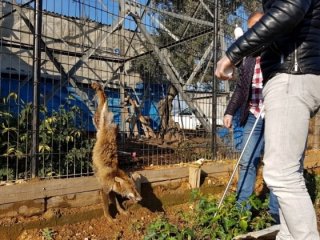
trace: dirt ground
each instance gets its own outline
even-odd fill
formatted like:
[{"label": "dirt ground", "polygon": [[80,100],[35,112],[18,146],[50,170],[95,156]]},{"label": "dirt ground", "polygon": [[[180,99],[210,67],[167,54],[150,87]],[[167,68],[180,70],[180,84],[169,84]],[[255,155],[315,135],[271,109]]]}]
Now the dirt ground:
[{"label": "dirt ground", "polygon": [[[140,207],[134,210],[130,210],[128,215],[117,215],[113,224],[108,223],[104,217],[102,216],[85,221],[73,224],[65,224],[65,225],[48,228],[52,233],[52,238],[45,238],[45,230],[41,229],[35,229],[25,230],[19,235],[18,240],[40,240],[44,239],[69,240],[109,240],[139,240],[143,239],[144,234],[146,231],[146,226],[156,218],[164,214],[174,222],[179,221],[179,216],[177,213],[181,211],[188,211],[191,205],[187,203],[177,205],[164,208],[164,212],[153,212],[145,208]],[[318,219],[320,218],[320,211],[318,208]],[[320,223],[318,220],[318,226],[320,227]],[[99,206],[97,206],[99,210],[100,212]]]},{"label": "dirt ground", "polygon": [[[173,223],[179,222],[180,218],[180,212],[185,212],[190,211],[191,203],[189,202],[191,189],[187,182],[177,182],[169,184],[155,186],[143,185],[141,190],[143,199],[139,204],[129,206],[128,215],[121,215],[113,213],[115,219],[113,223],[109,223],[103,215],[102,208],[100,204],[92,206],[79,208],[71,208],[49,209],[42,215],[27,217],[12,217],[0,218],[0,240],[121,240],[142,240],[148,225],[157,218],[164,215]],[[205,177],[202,181],[200,191],[206,194],[214,194],[219,200],[230,176],[223,175],[218,177]],[[309,158],[312,166],[318,166],[319,152],[315,154],[309,153]],[[261,171],[257,179],[256,192],[261,192],[263,188]],[[317,207],[318,225],[320,230],[320,204],[318,199]],[[229,192],[235,191],[235,184],[230,187]],[[233,182],[236,183],[236,177]],[[318,163],[316,165],[312,162]]]},{"label": "dirt ground", "polygon": [[[131,240],[143,239],[146,229],[150,222],[163,215],[169,218],[174,222],[179,220],[177,213],[181,211],[185,212],[192,206],[189,202],[191,190],[189,183],[185,181],[181,182],[179,181],[164,185],[152,186],[144,184],[141,189],[141,194],[144,198],[139,204],[129,205],[127,215],[121,215],[117,214],[114,207],[110,209],[114,218],[114,223],[109,223],[103,215],[101,204],[79,208],[69,208],[49,209],[42,215],[27,217],[18,216],[0,218],[0,240],[38,240],[42,239],[47,240],[52,239],[57,240],[61,239],[66,240],[72,239],[87,240],[114,240],[118,239]],[[201,180],[204,182],[201,187],[201,191],[207,193],[221,192],[225,180],[222,178],[208,178]]]},{"label": "dirt ground", "polygon": [[[118,239],[137,240],[142,240],[147,225],[156,218],[164,213],[151,211],[146,208],[137,208],[137,209],[129,211],[128,215],[117,215],[113,224],[108,223],[104,217],[102,216],[78,223],[59,226],[50,228],[52,232],[53,239],[59,239],[63,240],[70,239],[78,240],[82,239],[93,240],[114,240]],[[44,230],[36,229],[24,230],[17,239],[22,240],[39,240],[44,239]],[[165,213],[169,218],[174,218],[177,211],[182,211],[186,208],[188,208],[188,204],[183,204],[165,209]]]},{"label": "dirt ground", "polygon": [[[142,240],[146,232],[146,227],[155,219],[163,215],[170,219],[170,222],[175,223],[179,221],[181,215],[178,213],[190,211],[191,204],[188,200],[190,199],[190,189],[188,183],[185,182],[181,183],[173,183],[169,185],[160,185],[152,188],[152,191],[148,185],[142,189],[142,195],[147,201],[143,201],[139,204],[129,206],[127,215],[114,214],[115,219],[113,223],[109,223],[103,215],[101,204],[94,206],[70,209],[50,209],[43,215],[26,218],[18,217],[0,219],[0,235],[2,233],[1,240],[11,239],[24,240],[121,240]],[[214,193],[219,200],[228,178],[224,177],[219,178],[207,178],[203,180],[203,185],[200,190],[205,193]],[[318,218],[320,220],[320,208],[317,208]],[[236,187],[232,186],[230,191],[234,191]],[[257,189],[261,188],[258,183]],[[320,228],[320,222],[318,224]]]}]

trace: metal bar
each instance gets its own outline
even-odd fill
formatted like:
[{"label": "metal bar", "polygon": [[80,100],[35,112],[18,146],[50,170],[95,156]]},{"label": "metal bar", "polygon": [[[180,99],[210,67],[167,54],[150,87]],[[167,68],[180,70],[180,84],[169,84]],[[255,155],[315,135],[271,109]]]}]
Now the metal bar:
[{"label": "metal bar", "polygon": [[33,62],[33,98],[32,121],[32,137],[31,158],[32,156],[31,165],[31,172],[32,178],[38,177],[38,169],[39,161],[38,157],[39,141],[39,108],[40,88],[39,83],[40,85],[41,71],[41,40],[42,18],[42,0],[35,0],[35,7],[34,11],[35,15],[34,41]]},{"label": "metal bar", "polygon": [[[159,47],[159,49],[164,49],[168,48],[175,47],[186,42],[208,34],[214,31],[214,28],[210,28],[196,34],[183,39],[181,39],[178,41]],[[136,56],[129,58],[128,58],[124,61],[127,62],[138,58],[152,53],[154,52],[154,50],[150,50],[146,52]]]},{"label": "metal bar", "polygon": [[199,79],[199,83],[202,83],[207,72],[210,66],[210,64],[214,55],[212,51],[211,54],[211,55],[209,59],[206,67],[205,70],[204,70],[200,80]]},{"label": "metal bar", "polygon": [[[192,13],[192,17],[195,17],[199,10],[201,6],[201,3],[199,2],[193,14]],[[188,30],[190,26],[190,22],[188,22],[186,28],[185,28],[181,37],[181,38],[185,38],[184,37]]]},{"label": "metal bar", "polygon": [[164,31],[168,33],[168,35],[176,41],[180,40],[179,39],[179,37],[178,37],[169,30],[165,25],[161,23],[158,19],[154,18],[154,16],[150,15],[150,16],[154,23],[159,25],[159,28],[164,30]]},{"label": "metal bar", "polygon": [[[212,130],[211,128],[212,134],[212,145],[211,147],[213,159],[216,158],[217,154],[217,144],[216,131],[217,107],[217,79],[215,75],[213,77],[212,97],[212,124]],[[215,8],[214,28],[214,69],[213,73],[215,71],[217,60],[218,54],[217,56],[218,38],[218,33],[219,35],[218,28],[218,0],[214,0]]]},{"label": "metal bar", "polygon": [[[73,76],[76,72],[82,65],[84,62],[88,61],[88,60],[93,53],[94,53],[104,40],[108,37],[115,31],[119,28],[124,20],[123,18],[122,20],[116,23],[112,28],[111,32],[105,33],[105,34],[101,36],[101,38],[94,43],[92,48],[86,52],[70,70],[66,74],[66,78],[64,78],[60,86],[56,86],[53,90],[50,96],[48,96],[48,99],[51,99],[58,90],[65,85],[71,80]],[[75,81],[73,81],[69,82],[73,85],[75,84]]]},{"label": "metal bar", "polygon": [[[9,16],[15,12],[17,11],[17,9],[13,9],[13,10],[6,14],[0,17],[0,21],[1,20]],[[26,6],[35,1],[36,0],[30,0],[30,1],[24,4],[23,4],[20,6],[18,7],[22,7],[21,8]],[[7,3],[10,4],[10,2]],[[13,6],[15,5],[13,4],[12,4]]]},{"label": "metal bar", "polygon": [[200,2],[207,11],[212,18],[215,19],[214,15],[211,11],[209,7],[202,1],[204,0],[199,0]]},{"label": "metal bar", "polygon": [[[88,61],[89,57],[97,50],[102,43],[104,41],[112,34],[117,30],[118,30],[125,18],[123,18],[112,27],[111,32],[105,33],[93,44],[92,48],[89,49],[78,61],[69,71],[66,75],[71,76],[75,74],[77,70],[81,67],[83,63]],[[64,85],[63,82],[62,84]]]},{"label": "metal bar", "polygon": [[[127,56],[127,54],[131,46],[132,42],[134,38],[137,33],[138,28],[136,26],[133,36],[131,38],[129,43],[128,46],[127,51],[126,49],[124,57],[125,56]],[[141,17],[142,19],[145,13],[146,13],[146,9],[144,9],[141,15]],[[146,6],[150,6],[149,5],[151,1],[152,0],[148,0],[146,4]]]},{"label": "metal bar", "polygon": [[157,8],[148,6],[148,7],[144,5],[131,0],[127,0],[126,3],[132,5],[132,4],[141,8],[141,9],[145,9],[147,10],[156,12],[160,13],[165,14],[172,17],[186,21],[212,27],[215,25],[211,22],[202,20],[187,16],[171,12],[163,10],[161,10]]},{"label": "metal bar", "polygon": [[170,56],[171,56],[169,51],[166,49],[161,50],[161,52],[162,52],[168,64],[175,74],[175,76],[176,76],[178,80],[181,85],[184,85],[184,82],[180,75],[180,74],[177,69],[176,69],[171,61]]},{"label": "metal bar", "polygon": [[197,64],[197,65],[188,79],[184,86],[184,88],[185,90],[187,86],[191,84],[194,78],[201,68],[208,56],[212,50],[214,45],[214,41],[212,41],[208,47],[200,60],[199,64]]},{"label": "metal bar", "polygon": [[133,17],[141,32],[150,44],[162,64],[163,68],[163,69],[169,77],[169,80],[177,90],[180,94],[181,96],[186,102],[205,129],[209,132],[211,131],[211,122],[204,120],[208,118],[206,116],[196,103],[194,103],[190,97],[184,92],[182,87],[177,77],[174,72],[169,66],[168,62],[166,58],[157,46],[155,42],[152,38],[147,32],[146,28],[141,24],[141,19],[132,13],[129,14]]},{"label": "metal bar", "polygon": [[91,104],[87,106],[93,114],[94,110],[93,105],[86,94],[78,89],[75,78],[73,79],[76,72],[83,64],[84,62],[88,61],[90,57],[97,49],[102,43],[104,41],[121,26],[123,21],[124,21],[124,18],[112,26],[111,32],[105,33],[105,34],[101,36],[99,40],[95,41],[92,48],[86,52],[70,70],[66,74],[67,78],[63,78],[63,80],[60,85],[55,87],[52,92],[47,98],[47,100],[52,98],[58,90],[69,82],[71,83],[78,95],[82,97],[82,99]]},{"label": "metal bar", "polygon": [[[9,41],[4,39],[0,39],[0,45],[2,46],[26,50],[33,50],[33,46],[32,44],[20,43],[17,42],[12,40]],[[69,51],[53,48],[45,47],[44,50],[48,56],[48,53],[52,55],[52,53],[68,56],[72,55],[72,56],[81,58],[83,55],[83,53],[76,52],[68,50]],[[106,61],[109,62],[117,63],[121,63],[125,60],[122,58],[114,58],[98,55],[91,55],[89,59]],[[59,72],[62,74],[60,71]]]},{"label": "metal bar", "polygon": [[[44,49],[46,53],[49,58],[53,63],[56,68],[60,73],[62,76],[63,82],[65,83],[69,81],[71,84],[75,89],[76,94],[80,96],[81,97],[83,101],[91,112],[94,113],[94,109],[93,104],[88,97],[87,94],[79,89],[76,83],[77,79],[71,75],[72,76],[68,77],[69,75],[65,72],[64,68],[60,62],[55,58],[52,52],[47,49],[46,44],[40,36],[39,41],[40,41],[40,45],[39,49],[41,54],[41,49]],[[32,33],[35,33],[35,28],[31,22],[25,14],[21,9],[22,8],[18,7],[17,10],[24,21]],[[56,86],[51,93],[51,94],[45,97],[44,102],[45,103],[52,98],[57,91],[63,87],[63,85],[59,85],[61,86]],[[42,16],[42,12],[41,10],[41,14]]]},{"label": "metal bar", "polygon": [[[120,77],[119,76],[120,87],[121,117],[121,126],[120,124],[121,140],[124,142],[127,129],[129,132],[129,128],[127,128],[126,119],[127,115],[126,117],[125,107],[126,109],[125,102],[125,72],[124,70],[125,66],[123,63],[120,67],[119,71]],[[121,18],[120,22],[124,21],[125,17],[126,17],[125,8],[125,4],[124,0],[118,0],[119,4],[119,14],[118,18]],[[125,52],[124,45],[125,47],[124,41],[124,37],[125,35],[123,27],[120,31],[120,36],[124,36],[120,39],[119,45],[120,43],[120,56],[123,56]]]}]

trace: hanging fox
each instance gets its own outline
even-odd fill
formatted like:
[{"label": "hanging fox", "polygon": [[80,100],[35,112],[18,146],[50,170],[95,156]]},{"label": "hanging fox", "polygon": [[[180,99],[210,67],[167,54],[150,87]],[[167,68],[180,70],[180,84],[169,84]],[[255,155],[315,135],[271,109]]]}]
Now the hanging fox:
[{"label": "hanging fox", "polygon": [[104,214],[108,221],[114,220],[110,214],[109,207],[110,203],[114,203],[117,209],[120,214],[126,214],[126,211],[123,209],[118,200],[116,194],[118,194],[135,202],[139,202],[142,198],[136,188],[134,181],[122,170],[118,166],[118,155],[117,142],[118,126],[113,121],[113,113],[108,111],[108,107],[106,103],[106,97],[102,88],[98,83],[92,84],[92,88],[95,89],[98,97],[98,107],[94,117],[94,124],[97,129],[96,142],[94,146],[92,155],[93,161],[93,168],[98,181],[100,183],[102,190],[101,192]]}]

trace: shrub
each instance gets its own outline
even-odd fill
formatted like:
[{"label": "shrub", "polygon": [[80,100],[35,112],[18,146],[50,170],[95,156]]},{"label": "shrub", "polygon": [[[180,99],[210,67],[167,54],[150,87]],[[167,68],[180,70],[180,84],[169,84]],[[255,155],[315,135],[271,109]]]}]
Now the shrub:
[{"label": "shrub", "polygon": [[[58,109],[49,112],[45,106],[40,106],[39,139],[39,171],[38,173],[39,177],[48,177],[68,175],[76,173],[87,174],[91,172],[91,151],[95,140],[88,135],[86,128],[88,123],[84,123],[78,119],[82,111],[79,107],[71,105],[71,99],[69,96],[65,105],[61,105]],[[0,100],[0,130],[1,134],[0,139],[1,143],[0,150],[0,169],[2,169],[0,175],[0,180],[12,180],[12,178],[30,178],[31,158],[30,152],[32,145],[32,104],[21,101],[17,101],[17,94],[11,93],[8,97]],[[8,112],[7,109],[14,109],[18,112]]]}]

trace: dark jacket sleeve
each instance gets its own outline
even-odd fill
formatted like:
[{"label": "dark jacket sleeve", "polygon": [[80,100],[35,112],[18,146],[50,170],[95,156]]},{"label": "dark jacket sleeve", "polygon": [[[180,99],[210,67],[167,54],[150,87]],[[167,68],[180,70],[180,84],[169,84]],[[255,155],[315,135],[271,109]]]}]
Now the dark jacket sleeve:
[{"label": "dark jacket sleeve", "polygon": [[244,85],[241,80],[242,80],[243,72],[243,65],[241,65],[239,75],[240,73],[240,76],[238,80],[234,91],[228,104],[224,115],[228,114],[233,116],[235,113],[241,106],[245,97],[244,95],[245,93]]},{"label": "dark jacket sleeve", "polygon": [[304,17],[307,12],[311,6],[312,0],[288,0],[284,1],[280,0],[275,0],[269,9],[261,19],[250,29],[241,37],[234,43],[233,43],[227,51],[226,54],[233,64],[237,65],[241,61],[243,57],[251,55],[262,49],[266,45],[270,44],[281,35],[291,32],[299,23]]},{"label": "dark jacket sleeve", "polygon": [[[234,115],[237,110],[241,108],[242,108],[243,112],[248,104],[249,98],[249,97],[254,70],[255,64],[255,58],[251,57],[247,57],[242,63],[239,69],[239,78],[236,84],[235,90],[231,97],[226,109],[225,114]],[[245,112],[240,113],[243,115],[244,113]],[[245,116],[241,116],[242,119]]]}]

